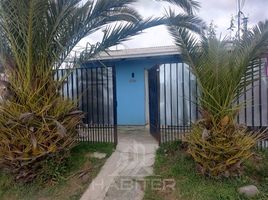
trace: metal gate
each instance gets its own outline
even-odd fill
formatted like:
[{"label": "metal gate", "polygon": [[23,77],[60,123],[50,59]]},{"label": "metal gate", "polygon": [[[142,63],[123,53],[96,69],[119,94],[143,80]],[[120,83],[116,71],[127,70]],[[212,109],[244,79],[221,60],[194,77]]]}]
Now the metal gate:
[{"label": "metal gate", "polygon": [[192,123],[196,121],[198,117],[198,108],[197,104],[198,100],[198,91],[196,79],[189,69],[188,66],[183,63],[170,63],[159,66],[160,80],[159,78],[160,86],[160,124],[161,142],[164,143],[169,141],[173,141],[179,139],[186,133],[191,131]]},{"label": "metal gate", "polygon": [[149,116],[150,132],[152,136],[156,138],[159,142],[159,144],[161,140],[160,129],[160,125],[159,127],[160,122],[159,97],[160,97],[159,90],[159,67],[158,65],[148,70],[149,91]]},{"label": "metal gate", "polygon": [[114,67],[97,67],[93,68],[85,68],[65,69],[61,69],[56,72],[55,76],[56,80],[60,80],[64,79],[60,92],[64,98],[73,100],[77,105],[77,107],[85,113],[85,117],[83,120],[85,126],[79,127],[79,140],[85,142],[93,142],[112,143],[117,144],[117,115],[116,102],[115,71]]},{"label": "metal gate", "polygon": [[150,121],[150,130],[152,135],[157,135],[158,143],[164,143],[169,141],[173,141],[178,139],[185,133],[189,132],[191,129],[191,125],[198,117],[197,96],[198,90],[196,80],[192,74],[187,66],[183,63],[170,63],[154,67],[149,70],[149,87]]},{"label": "metal gate", "polygon": [[[150,126],[151,134],[158,139],[159,143],[163,143],[180,139],[187,133],[191,131],[192,124],[199,118],[198,101],[199,92],[196,79],[186,64],[182,63],[169,63],[154,67],[149,70],[149,90]],[[267,64],[267,59],[258,59],[259,64],[252,73],[252,81],[253,79],[253,72],[258,74],[261,78],[245,89],[244,94],[238,99],[237,103],[248,102],[246,106],[241,109],[237,118],[238,123],[246,126],[250,129],[256,130],[268,128],[268,74],[265,67]],[[268,141],[266,140],[261,142],[261,147],[268,147]]]}]

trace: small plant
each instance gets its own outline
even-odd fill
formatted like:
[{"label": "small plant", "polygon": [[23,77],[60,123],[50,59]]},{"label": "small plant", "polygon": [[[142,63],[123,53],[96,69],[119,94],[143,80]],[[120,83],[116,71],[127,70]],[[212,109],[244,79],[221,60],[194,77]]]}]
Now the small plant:
[{"label": "small plant", "polygon": [[257,151],[251,159],[247,160],[246,165],[246,174],[250,175],[255,177],[258,181],[267,183],[268,185],[268,154],[267,150],[263,151],[262,149],[261,151]]},{"label": "small plant", "polygon": [[[55,154],[57,155],[52,156],[48,158],[42,162],[42,167],[41,172],[39,177],[37,177],[37,180],[41,181],[41,183],[45,183],[48,182],[53,183],[57,183],[65,179],[64,176],[67,173],[68,169],[68,159],[69,155],[65,155],[65,156]],[[63,152],[61,153],[66,154],[66,152]]]}]

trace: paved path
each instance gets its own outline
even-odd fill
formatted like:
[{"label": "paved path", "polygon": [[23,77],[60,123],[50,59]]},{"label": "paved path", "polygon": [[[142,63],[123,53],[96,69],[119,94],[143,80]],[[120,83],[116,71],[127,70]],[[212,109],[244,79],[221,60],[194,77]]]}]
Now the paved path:
[{"label": "paved path", "polygon": [[119,139],[117,147],[115,151],[106,162],[97,177],[92,182],[87,190],[82,197],[81,200],[142,200],[144,195],[141,186],[144,182],[144,177],[152,175],[153,171],[153,166],[155,158],[155,152],[158,147],[157,143],[153,137],[149,135],[149,131],[145,128],[141,127],[127,127],[123,128],[119,128]]}]

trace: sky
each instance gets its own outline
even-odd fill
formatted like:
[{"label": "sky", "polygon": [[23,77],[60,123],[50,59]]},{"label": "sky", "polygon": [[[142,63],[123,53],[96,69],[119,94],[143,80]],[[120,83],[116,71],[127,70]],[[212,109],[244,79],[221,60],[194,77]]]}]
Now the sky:
[{"label": "sky", "polygon": [[[216,25],[217,35],[225,36],[231,33],[227,29],[230,25],[230,21],[232,16],[236,17],[237,11],[237,0],[199,0],[201,8],[197,14],[200,17],[208,24],[212,21]],[[160,26],[149,29],[145,31],[141,35],[133,37],[128,41],[116,47],[122,49],[139,48],[148,47],[163,46],[174,45],[173,39],[169,34],[165,26]],[[259,21],[263,21],[268,18],[268,0],[240,0],[245,3],[242,8],[242,11],[246,17],[249,17],[249,27],[255,24]],[[143,17],[159,16],[163,16],[165,12],[165,8],[171,4],[165,4],[157,2],[153,0],[139,0],[134,6]],[[83,46],[87,41],[92,43],[99,40],[99,33],[98,33],[82,40],[79,44],[79,46]]]}]

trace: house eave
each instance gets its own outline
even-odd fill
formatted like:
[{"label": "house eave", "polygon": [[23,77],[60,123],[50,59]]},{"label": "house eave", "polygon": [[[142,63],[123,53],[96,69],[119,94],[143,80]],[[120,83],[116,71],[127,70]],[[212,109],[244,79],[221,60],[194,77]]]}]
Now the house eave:
[{"label": "house eave", "polygon": [[152,57],[165,56],[180,55],[180,51],[178,47],[174,46],[163,46],[159,47],[141,48],[132,49],[116,50],[110,50],[106,52],[102,52],[93,58],[88,61],[99,61],[97,60],[105,61],[109,60],[126,59],[141,58]]}]

